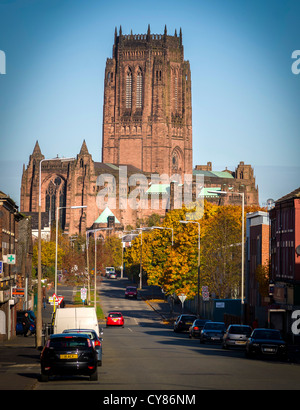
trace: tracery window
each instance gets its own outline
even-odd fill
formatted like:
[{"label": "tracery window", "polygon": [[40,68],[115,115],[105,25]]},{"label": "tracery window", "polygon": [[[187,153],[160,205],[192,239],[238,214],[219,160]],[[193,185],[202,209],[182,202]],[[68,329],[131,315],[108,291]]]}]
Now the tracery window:
[{"label": "tracery window", "polygon": [[126,108],[131,109],[132,105],[132,73],[130,69],[129,67],[126,73]]},{"label": "tracery window", "polygon": [[139,67],[137,74],[136,92],[136,108],[142,108],[142,99],[143,85],[143,81],[142,72],[140,68]]},{"label": "tracery window", "polygon": [[175,76],[174,93],[175,110],[176,112],[178,109],[178,77],[176,72]]},{"label": "tracery window", "polygon": [[[66,203],[66,185],[64,181],[61,177],[58,176],[52,179],[51,179],[48,185],[47,189],[45,193],[45,211],[48,213],[51,223],[56,220],[56,215],[57,207],[65,207]],[[65,223],[65,208],[60,209],[59,216],[59,222],[62,229],[64,229]]]}]

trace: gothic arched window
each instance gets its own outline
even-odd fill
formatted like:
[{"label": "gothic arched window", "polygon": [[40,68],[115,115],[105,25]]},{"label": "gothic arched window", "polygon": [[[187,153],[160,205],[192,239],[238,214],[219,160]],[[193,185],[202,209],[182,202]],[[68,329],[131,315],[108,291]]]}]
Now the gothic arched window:
[{"label": "gothic arched window", "polygon": [[61,207],[59,215],[59,220],[61,228],[64,229],[65,223],[65,211],[64,207],[66,206],[66,183],[61,177],[57,176],[50,179],[45,194],[45,211],[48,213],[51,223],[56,220],[57,207]]},{"label": "gothic arched window", "polygon": [[132,73],[130,69],[131,68],[128,68],[126,74],[126,108],[131,109],[132,105]]},{"label": "gothic arched window", "polygon": [[141,68],[139,68],[137,74],[136,91],[136,108],[142,108],[142,101],[143,85],[143,81],[142,72]]},{"label": "gothic arched window", "polygon": [[175,111],[179,110],[178,109],[178,75],[176,71],[175,75],[174,86],[174,97],[175,107]]}]

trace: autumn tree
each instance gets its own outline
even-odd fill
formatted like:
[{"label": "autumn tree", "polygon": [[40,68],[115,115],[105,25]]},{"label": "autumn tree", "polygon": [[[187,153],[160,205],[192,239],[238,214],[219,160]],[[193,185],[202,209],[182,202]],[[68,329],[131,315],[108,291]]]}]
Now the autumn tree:
[{"label": "autumn tree", "polygon": [[263,297],[267,297],[269,294],[269,263],[267,263],[263,265],[258,265],[255,273],[256,279],[259,285],[259,292],[262,298]]},{"label": "autumn tree", "polygon": [[203,231],[201,239],[201,282],[208,286],[210,293],[214,293],[219,298],[234,297],[240,285],[241,269],[241,211],[240,207],[232,206],[221,206],[215,209],[211,208],[211,212],[206,214],[202,221]]},{"label": "autumn tree", "polygon": [[[132,243],[131,248],[127,249],[124,259],[126,264],[126,269],[137,280],[140,268],[142,249],[142,257],[143,277],[147,277],[148,285],[159,285],[166,294],[177,294],[184,293],[188,299],[193,297],[197,294],[198,280],[198,224],[194,223],[183,224],[179,221],[187,221],[191,211],[184,207],[180,209],[176,209],[167,213],[160,228],[169,228],[167,229],[143,230],[143,243],[141,247],[141,234]],[[204,200],[204,208],[197,211],[199,218],[191,221],[200,223],[200,263],[200,294],[203,285],[207,285],[210,292],[220,298],[239,296],[241,279],[242,213],[241,206],[226,205],[220,206]],[[246,225],[246,213],[257,211],[260,207],[245,207],[245,227]],[[170,229],[173,229],[174,242],[172,247]]]},{"label": "autumn tree", "polygon": [[[55,270],[56,243],[53,241],[49,241],[41,240],[41,256],[42,274],[44,278],[48,278],[53,279]],[[33,267],[37,269],[38,263],[38,242],[35,242],[33,249],[33,254],[32,263]],[[63,249],[58,245],[57,252],[57,265],[60,270],[62,265],[62,261],[65,253]]]}]

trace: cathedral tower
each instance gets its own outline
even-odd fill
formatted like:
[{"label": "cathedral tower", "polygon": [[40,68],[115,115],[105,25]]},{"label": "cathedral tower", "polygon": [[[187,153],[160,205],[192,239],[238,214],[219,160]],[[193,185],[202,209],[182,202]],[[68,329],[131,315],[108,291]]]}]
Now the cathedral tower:
[{"label": "cathedral tower", "polygon": [[151,34],[149,25],[147,34],[134,34],[124,35],[120,26],[119,36],[116,28],[113,49],[112,58],[107,59],[105,74],[103,121],[102,160],[105,163],[132,165],[146,172],[171,175],[176,174],[192,174],[192,114],[191,91],[191,75],[189,62],[184,60],[184,54],[181,29],[178,37],[176,30],[174,36],[167,35],[166,26],[163,34]]}]

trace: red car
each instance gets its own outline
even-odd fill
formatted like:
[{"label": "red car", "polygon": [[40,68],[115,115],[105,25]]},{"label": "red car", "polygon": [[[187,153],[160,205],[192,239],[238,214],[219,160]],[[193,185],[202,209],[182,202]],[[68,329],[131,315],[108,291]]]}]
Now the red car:
[{"label": "red car", "polygon": [[106,317],[106,326],[120,326],[124,327],[124,318],[121,312],[110,312],[108,315],[107,319]]},{"label": "red car", "polygon": [[134,286],[128,286],[125,291],[125,298],[132,298],[137,299],[137,288]]}]

